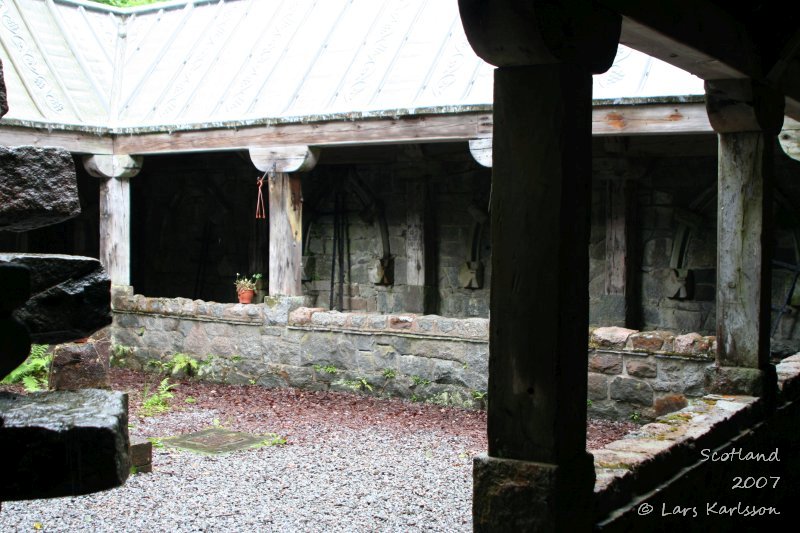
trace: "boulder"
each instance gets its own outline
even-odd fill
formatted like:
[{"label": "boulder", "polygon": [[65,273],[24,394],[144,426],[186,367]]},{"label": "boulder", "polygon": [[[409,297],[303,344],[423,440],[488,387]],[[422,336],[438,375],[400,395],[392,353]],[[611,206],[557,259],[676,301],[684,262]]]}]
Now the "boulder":
[{"label": "boulder", "polygon": [[2,61],[0,61],[0,118],[5,115],[8,111],[7,96],[6,90],[4,82]]},{"label": "boulder", "polygon": [[5,458],[2,477],[0,477],[0,501],[26,500],[86,494],[119,486],[127,479],[130,469],[127,397],[124,393],[92,389],[77,391],[59,391],[33,394],[24,396],[0,392],[0,456]]},{"label": "boulder", "polygon": [[54,349],[53,360],[49,380],[49,387],[53,390],[75,390],[91,388],[110,389],[108,344],[96,342],[87,342],[85,343],[71,343],[59,345]]},{"label": "boulder", "polygon": [[75,167],[71,154],[67,150],[59,148],[44,148],[28,146],[16,147],[0,146],[0,230],[11,231],[25,231],[68,220],[81,212]]},{"label": "boulder", "polygon": [[0,262],[26,266],[30,270],[31,284],[31,295],[27,302],[14,311],[13,316],[28,328],[32,342],[42,344],[55,344],[87,337],[97,330],[111,323],[110,298],[110,280],[97,259],[77,256],[33,254],[0,254]]}]

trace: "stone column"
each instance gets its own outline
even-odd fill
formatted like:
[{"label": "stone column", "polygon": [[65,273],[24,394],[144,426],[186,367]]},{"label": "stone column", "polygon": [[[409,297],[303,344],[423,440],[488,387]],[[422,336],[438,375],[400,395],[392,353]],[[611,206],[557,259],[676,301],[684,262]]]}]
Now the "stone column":
[{"label": "stone column", "polygon": [[473,521],[475,531],[587,531],[590,527],[590,503],[594,482],[593,461],[585,449],[586,419],[588,304],[588,244],[591,184],[591,121],[592,73],[607,69],[613,61],[620,31],[620,17],[586,3],[567,6],[550,2],[543,10],[539,1],[508,0],[499,2],[460,1],[461,17],[471,45],[482,58],[500,67],[495,71],[491,217],[492,247],[491,312],[488,406],[488,456],[477,457],[474,466]]},{"label": "stone column", "polygon": [[99,204],[100,220],[100,238],[99,247],[100,261],[111,279],[112,285],[130,286],[130,208],[130,179],[138,174],[142,166],[142,157],[125,155],[90,155],[84,157],[83,164],[89,174],[101,179]]},{"label": "stone column", "polygon": [[258,170],[269,173],[268,189],[269,251],[269,295],[274,296],[302,296],[302,195],[301,178],[297,172],[312,170],[318,160],[318,150],[304,146],[281,146],[279,147],[250,147],[249,152],[252,161]]},{"label": "stone column", "polygon": [[769,363],[771,291],[772,187],[773,152],[783,120],[783,96],[749,80],[716,80],[706,82],[707,108],[711,125],[718,134],[717,294],[716,303],[717,364],[710,376],[710,386],[713,391],[722,393],[763,395],[774,388],[774,369]]}]

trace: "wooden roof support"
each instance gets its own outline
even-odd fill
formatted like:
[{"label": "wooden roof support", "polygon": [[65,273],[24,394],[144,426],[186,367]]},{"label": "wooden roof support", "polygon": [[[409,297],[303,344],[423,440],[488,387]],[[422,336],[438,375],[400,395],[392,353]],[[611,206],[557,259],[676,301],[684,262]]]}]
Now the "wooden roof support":
[{"label": "wooden roof support", "polygon": [[588,328],[588,243],[591,178],[592,73],[607,69],[615,57],[620,25],[619,17],[591,2],[558,3],[529,0],[459,0],[461,16],[469,42],[481,58],[499,66],[495,72],[491,215],[492,260],[488,425],[489,455],[476,458],[474,472],[473,524],[476,531],[582,531],[590,529],[589,507],[594,481],[592,457],[586,453],[586,332]]},{"label": "wooden roof support", "polygon": [[320,150],[307,146],[250,146],[249,151],[252,162],[259,170],[268,174],[269,265],[269,294],[273,296],[302,296],[302,186],[299,172],[311,170],[316,164]]},{"label": "wooden roof support", "polygon": [[768,395],[775,391],[775,369],[769,364],[770,336],[771,275],[769,247],[772,240],[772,219],[773,146],[783,121],[783,96],[767,87],[749,80],[719,80],[706,83],[707,105],[710,122],[718,133],[719,144],[718,153],[717,290],[716,306],[717,362],[711,388],[715,392],[726,394]]},{"label": "wooden roof support", "polygon": [[99,204],[100,216],[100,259],[110,278],[113,285],[130,286],[130,230],[131,224],[130,179],[138,174],[142,167],[144,159],[140,156],[95,154],[83,157],[83,164],[89,174],[101,179]]}]

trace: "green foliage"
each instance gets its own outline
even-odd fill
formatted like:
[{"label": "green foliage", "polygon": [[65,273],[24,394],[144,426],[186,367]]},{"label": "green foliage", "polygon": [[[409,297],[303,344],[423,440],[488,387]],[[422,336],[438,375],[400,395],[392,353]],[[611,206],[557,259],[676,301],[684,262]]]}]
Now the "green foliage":
[{"label": "green foliage", "polygon": [[637,411],[634,411],[629,415],[629,419],[634,422],[639,422],[641,418],[641,414]]},{"label": "green foliage", "polygon": [[346,380],[342,379],[334,383],[337,384],[342,385],[356,392],[366,390],[373,391],[373,387],[368,381],[365,377],[359,377],[354,380]]},{"label": "green foliage", "polygon": [[415,376],[411,376],[412,382],[412,386],[418,386],[423,385],[421,386],[427,385],[431,383],[431,381],[420,377],[421,376],[413,375]]},{"label": "green foliage", "polygon": [[473,399],[480,401],[483,401],[487,398],[488,392],[484,391],[473,390],[471,394],[472,394]]},{"label": "green foliage", "polygon": [[109,361],[111,365],[124,364],[125,360],[128,356],[133,354],[134,350],[132,347],[114,343],[111,345]]},{"label": "green foliage", "polygon": [[590,408],[593,406],[593,401],[591,399],[587,399],[587,407]]},{"label": "green foliage", "polygon": [[176,377],[184,375],[190,377],[196,376],[202,373],[201,370],[210,362],[197,359],[185,353],[175,353],[167,361],[152,360],[148,361],[147,365],[154,368],[159,372]]},{"label": "green foliage", "polygon": [[151,394],[149,390],[149,386],[146,386],[143,395],[144,399],[140,413],[145,416],[151,416],[164,413],[169,410],[169,401],[174,395],[169,391],[177,385],[170,384],[168,378],[164,378],[160,383],[156,391]]},{"label": "green foliage", "polygon": [[333,375],[339,374],[339,369],[332,365],[327,365],[323,366],[318,364],[313,365],[313,369],[318,372]]},{"label": "green foliage", "polygon": [[383,370],[383,377],[387,379],[392,379],[396,377],[396,370],[387,368]]},{"label": "green foliage", "polygon": [[49,374],[52,361],[52,355],[48,353],[48,345],[42,345],[32,344],[29,356],[23,363],[4,378],[1,383],[7,384],[22,383],[27,392],[34,392],[47,388],[48,384]]},{"label": "green foliage", "polygon": [[150,437],[146,440],[149,440],[152,444],[153,448],[164,448],[165,446],[161,438],[155,437]]},{"label": "green foliage", "polygon": [[246,290],[255,290],[257,282],[263,276],[259,273],[255,274],[249,277],[247,276],[242,276],[237,272],[236,277],[234,284],[236,288],[237,293]]},{"label": "green foliage", "polygon": [[200,367],[200,361],[184,353],[175,353],[168,363],[171,375],[177,375],[182,373],[188,376],[192,376],[196,375]]},{"label": "green foliage", "polygon": [[419,402],[423,401],[423,398],[414,393],[411,397],[410,400],[412,402]]},{"label": "green foliage", "polygon": [[185,403],[190,404],[195,404],[197,401],[194,397],[188,396],[184,399],[184,401]]}]

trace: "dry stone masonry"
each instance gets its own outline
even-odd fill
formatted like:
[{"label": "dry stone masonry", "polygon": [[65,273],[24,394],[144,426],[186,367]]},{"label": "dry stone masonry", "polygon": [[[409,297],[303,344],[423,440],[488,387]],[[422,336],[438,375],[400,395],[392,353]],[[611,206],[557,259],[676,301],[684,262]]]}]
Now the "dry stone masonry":
[{"label": "dry stone masonry", "polygon": [[[441,403],[479,407],[487,400],[488,318],[451,318],[434,315],[402,314],[345,313],[306,306],[306,297],[268,297],[263,304],[242,305],[175,298],[152,298],[132,294],[130,289],[115,288],[112,357],[116,364],[145,369],[157,362],[168,363],[178,352],[200,361],[202,378],[234,384],[256,383],[268,387],[292,386],[317,389],[349,389]],[[611,418],[647,420],[685,407],[689,399],[705,395],[708,369],[714,360],[715,338],[692,333],[681,335],[663,331],[638,331],[617,327],[592,329],[589,340],[588,378],[590,414]]]}]

